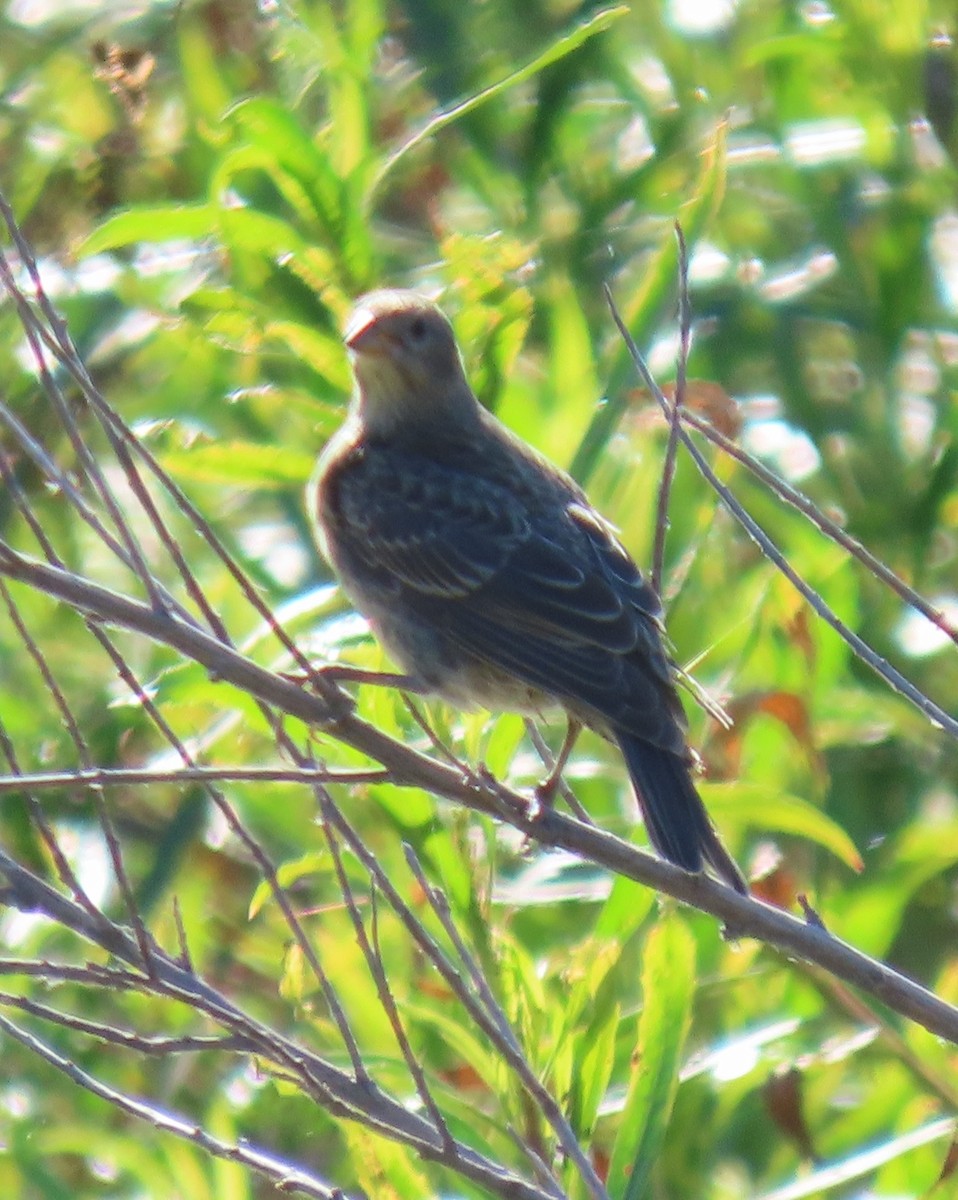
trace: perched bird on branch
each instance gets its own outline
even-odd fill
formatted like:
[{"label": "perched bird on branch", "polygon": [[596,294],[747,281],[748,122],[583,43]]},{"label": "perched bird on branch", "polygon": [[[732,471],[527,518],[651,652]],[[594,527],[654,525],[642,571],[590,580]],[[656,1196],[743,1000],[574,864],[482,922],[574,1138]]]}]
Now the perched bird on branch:
[{"label": "perched bird on branch", "polygon": [[361,298],[344,331],[357,383],[348,417],[320,458],[309,500],[320,543],[344,590],[416,689],[437,694],[455,706],[536,713],[559,704],[569,715],[571,737],[582,723],[616,743],[625,758],[652,844],[664,858],[693,873],[708,865],[736,891],[747,892],[744,878],[715,832],[693,782],[683,714],[662,640],[659,600],[608,524],[573,480],[524,443],[481,406],[469,386],[450,324],[433,304],[411,291],[383,290]]}]

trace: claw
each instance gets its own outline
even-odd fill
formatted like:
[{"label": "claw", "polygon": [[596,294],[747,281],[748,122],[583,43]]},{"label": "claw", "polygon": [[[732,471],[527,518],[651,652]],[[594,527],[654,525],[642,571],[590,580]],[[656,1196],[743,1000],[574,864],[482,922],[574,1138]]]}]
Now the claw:
[{"label": "claw", "polygon": [[533,797],[534,811],[530,811],[530,819],[538,819],[543,813],[552,810],[556,794],[562,781],[561,777],[581,729],[581,722],[570,716],[568,722],[567,732],[561,748],[548,775],[534,790]]}]

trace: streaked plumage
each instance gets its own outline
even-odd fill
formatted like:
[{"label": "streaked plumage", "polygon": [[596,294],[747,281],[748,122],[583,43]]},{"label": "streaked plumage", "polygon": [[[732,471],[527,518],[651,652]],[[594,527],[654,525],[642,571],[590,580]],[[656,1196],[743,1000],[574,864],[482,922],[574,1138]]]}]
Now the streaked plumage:
[{"label": "streaked plumage", "polygon": [[457,706],[537,712],[554,703],[620,745],[653,843],[662,856],[691,872],[701,871],[706,863],[739,892],[747,890],[741,874],[722,845],[693,786],[682,711],[662,641],[658,599],[612,531],[575,482],[525,444],[482,408],[469,388],[451,328],[437,308],[413,292],[381,291],[361,299],[345,329],[357,383],[349,416],[320,459],[309,500],[322,548],[346,592],[400,666],[422,685]]}]

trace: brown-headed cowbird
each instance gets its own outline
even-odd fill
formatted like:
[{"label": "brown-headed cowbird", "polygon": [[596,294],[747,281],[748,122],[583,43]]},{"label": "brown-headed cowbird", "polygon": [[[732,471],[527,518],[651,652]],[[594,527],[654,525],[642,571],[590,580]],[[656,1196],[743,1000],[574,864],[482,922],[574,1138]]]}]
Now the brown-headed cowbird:
[{"label": "brown-headed cowbird", "polygon": [[555,704],[620,746],[653,844],[664,858],[693,873],[709,864],[732,888],[746,893],[744,878],[719,839],[694,786],[681,706],[662,639],[659,600],[608,524],[573,480],[520,440],[479,404],[467,381],[451,325],[433,304],[413,292],[385,289],[361,299],[344,329],[357,383],[349,415],[320,458],[309,501],[323,550],[347,593],[391,655],[422,691],[434,692],[455,706],[537,713]]}]

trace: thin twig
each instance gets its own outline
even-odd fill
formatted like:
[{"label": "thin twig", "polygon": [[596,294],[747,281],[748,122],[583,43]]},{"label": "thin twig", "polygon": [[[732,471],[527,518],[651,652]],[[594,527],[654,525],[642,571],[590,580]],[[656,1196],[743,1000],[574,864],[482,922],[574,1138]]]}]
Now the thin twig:
[{"label": "thin twig", "polygon": [[[922,692],[848,627],[792,567],[784,555],[724,484],[718,478],[688,433],[682,428],[680,438],[700,472],[726,507],[758,546],[762,552],[808,601],[814,610],[855,651],[856,655],[879,675],[899,694],[906,698],[931,720],[954,736],[958,736],[958,721]],[[668,416],[669,404],[657,385],[619,313],[610,289],[606,284],[605,293],[614,321],[625,342],[636,369]]]},{"label": "thin twig", "polygon": [[[26,796],[32,819],[55,865],[58,876],[77,902],[82,905],[93,919],[101,919],[102,915],[80,882],[62,849],[38,801],[28,790]],[[45,669],[45,662],[23,622],[4,581],[0,578],[0,595],[14,626],[28,648],[34,647],[40,660],[34,659],[43,676]],[[4,734],[0,742],[0,746],[10,768],[13,782],[22,784],[24,777],[12,741]]]},{"label": "thin twig", "polygon": [[375,880],[371,881],[371,892],[373,916],[373,940],[369,937],[344,866],[338,838],[328,818],[328,809],[332,804],[331,796],[318,786],[314,786],[314,793],[319,803],[325,837],[332,856],[340,893],[344,899],[355,932],[357,943],[370,971],[381,1004],[419,1095],[435,1126],[437,1137],[448,1154],[455,1154],[455,1141],[428,1085],[422,1065],[415,1056],[400,1017],[398,1008],[384,969],[379,944]]},{"label": "thin twig", "polygon": [[499,784],[493,789],[462,778],[461,773],[392,738],[349,711],[334,718],[323,700],[228,648],[203,631],[152,611],[149,606],[70,573],[25,558],[0,541],[0,574],[23,581],[82,610],[157,639],[207,667],[218,678],[288,714],[315,725],[383,766],[394,784],[419,787],[483,813],[505,820],[541,844],[563,849],[689,903],[728,923],[737,936],[753,936],[821,965],[931,1031],[958,1043],[958,1010],[890,968],[834,938],[821,935],[801,921],[752,898],[733,896],[729,889],[703,876],[694,876],[641,851],[605,831],[553,811],[530,820],[525,798]]},{"label": "thin twig", "polygon": [[[122,508],[85,441],[61,389],[48,367],[42,341],[38,331],[41,327],[26,298],[17,286],[5,254],[0,250],[0,280],[17,307],[23,329],[43,387],[55,408],[75,454],[94,490],[104,505],[122,542],[131,567],[142,584],[151,604],[159,610],[165,606],[165,599],[145,562],[139,542],[123,513]],[[39,286],[39,275],[34,261],[25,262],[35,283]],[[54,315],[51,319],[59,324],[59,319]],[[1,211],[6,201],[0,201]]]},{"label": "thin twig", "polygon": [[0,976],[20,975],[41,980],[48,983],[70,982],[101,989],[120,991],[141,989],[144,975],[138,972],[125,971],[90,963],[80,966],[52,962],[44,960],[0,959]]},{"label": "thin twig", "polygon": [[[651,583],[657,596],[661,597],[665,554],[665,545],[669,521],[669,507],[676,466],[682,412],[685,400],[687,366],[690,343],[691,313],[687,288],[679,288],[679,317],[680,339],[674,399],[668,407],[667,416],[669,431],[658,494],[651,574]],[[684,260],[686,248],[681,226],[676,222],[675,228],[680,262]]]},{"label": "thin twig", "polygon": [[820,967],[804,964],[801,968],[805,976],[828,1002],[856,1021],[875,1028],[878,1040],[931,1092],[936,1095],[954,1112],[958,1112],[958,1087],[950,1076],[922,1058],[890,1022],[853,992],[842,982]]},{"label": "thin twig", "polygon": [[[245,1039],[264,1060],[271,1061],[333,1115],[360,1122],[408,1146],[427,1159],[446,1164],[502,1200],[547,1200],[547,1193],[461,1142],[456,1142],[453,1158],[437,1145],[430,1123],[368,1081],[363,1083],[242,1012],[218,992],[158,949],[154,958],[155,975],[142,978],[141,990],[178,1000]],[[40,912],[126,962],[139,963],[139,950],[130,935],[110,921],[94,921],[84,910],[24,868],[0,848],[0,873],[7,878],[6,901],[29,912]],[[10,1024],[0,1016],[0,1029]]]},{"label": "thin twig", "polygon": [[286,766],[254,767],[236,765],[212,766],[193,765],[170,769],[82,767],[54,772],[25,772],[15,777],[0,777],[0,794],[30,789],[45,790],[81,787],[101,788],[164,783],[179,784],[198,782],[311,783],[356,785],[389,782],[389,772],[382,768],[365,769]]},{"label": "thin twig", "polygon": [[781,499],[800,512],[826,536],[862,563],[865,569],[943,632],[949,639],[958,644],[958,628],[951,624],[944,613],[904,581],[889,567],[874,555],[860,542],[818,508],[813,501],[716,428],[707,419],[685,407],[680,415],[683,424],[694,428],[725,453],[737,461]]},{"label": "thin twig", "polygon": [[[538,1079],[524,1056],[512,1030],[498,1006],[489,1009],[482,998],[468,986],[458,971],[402,898],[389,877],[338,808],[329,802],[325,816],[339,832],[386,896],[393,910],[424,953],[482,1031],[487,1035],[515,1072],[529,1096],[538,1104],[545,1118],[552,1126],[567,1155],[576,1163],[586,1187],[595,1200],[608,1200],[607,1194],[558,1105]],[[418,868],[417,880],[434,904],[433,895],[442,896],[426,880],[411,848],[404,844],[407,860]],[[488,986],[483,978],[483,985],[488,992]]]},{"label": "thin twig", "polygon": [[194,1053],[212,1050],[252,1053],[257,1049],[254,1042],[236,1033],[224,1037],[192,1036],[171,1037],[147,1036],[61,1011],[22,996],[0,992],[0,1004],[15,1008],[48,1022],[136,1052],[154,1056],[162,1056],[179,1053]]},{"label": "thin twig", "polygon": [[318,1200],[341,1200],[346,1195],[339,1189],[327,1184],[297,1165],[280,1159],[271,1153],[245,1142],[228,1143],[207,1133],[196,1121],[175,1114],[165,1106],[161,1108],[117,1090],[98,1080],[41,1040],[0,1014],[0,1029],[79,1086],[106,1101],[114,1108],[147,1122],[154,1127],[186,1140],[213,1156],[240,1163],[264,1175],[283,1191],[314,1197]]},{"label": "thin twig", "polygon": [[450,747],[446,745],[435,731],[407,692],[401,691],[400,697],[405,707],[417,725],[427,738],[436,753],[447,762],[467,775],[470,773],[468,766],[457,757]]},{"label": "thin twig", "polygon": [[594,1200],[608,1200],[608,1193],[556,1100],[539,1079],[528,1062],[505,1013],[496,999],[485,975],[462,938],[451,915],[446,897],[429,883],[414,850],[407,842],[403,847],[407,861],[426,897],[465,967],[475,993],[488,1020],[498,1035],[495,1040],[499,1051],[513,1069],[551,1127],[568,1158],[574,1162],[587,1189]]},{"label": "thin twig", "polygon": [[[531,742],[547,771],[551,771],[554,765],[555,759],[550,748],[543,737],[536,724],[531,718],[525,718],[524,723],[527,734]],[[569,807],[571,812],[581,821],[591,824],[592,820],[588,812],[578,799],[573,789],[564,779],[560,778],[557,782],[556,790]]]},{"label": "thin twig", "polygon": [[[6,200],[0,193],[0,211],[33,284],[38,304],[54,335],[34,319],[32,309],[9,270],[3,279],[26,323],[25,328],[35,334],[71,375],[96,413],[138,498],[174,561],[189,592],[216,635],[229,644],[230,638],[214,607],[208,602],[175,539],[170,535],[133,464],[130,452],[138,456],[225,567],[254,609],[262,617],[294,662],[312,678],[316,687],[334,702],[334,690],[313,672],[310,663],[280,625],[272,609],[262,600],[246,574],[221,542],[206,519],[95,387],[66,327],[46,295],[32,249],[21,232]],[[87,508],[76,490],[31,438],[44,462],[38,465],[52,478],[57,478],[82,515]],[[187,621],[194,620],[171,596],[159,581],[153,580],[155,595]],[[105,540],[131,569],[137,571],[137,565],[100,525]],[[11,413],[8,417],[20,427]],[[0,415],[7,416],[1,405]]]}]

